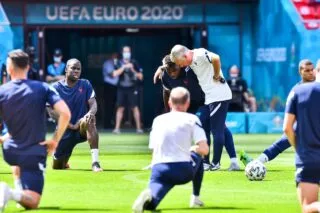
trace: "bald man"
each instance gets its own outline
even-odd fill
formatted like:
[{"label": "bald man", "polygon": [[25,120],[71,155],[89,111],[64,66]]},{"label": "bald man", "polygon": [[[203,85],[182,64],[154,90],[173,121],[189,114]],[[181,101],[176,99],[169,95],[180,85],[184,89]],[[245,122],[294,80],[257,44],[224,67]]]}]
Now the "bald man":
[{"label": "bald man", "polygon": [[[99,163],[99,151],[98,147],[99,137],[96,127],[96,120],[95,115],[97,111],[97,104],[95,96],[95,93],[91,84],[87,79],[80,79],[81,71],[81,62],[77,59],[70,59],[67,63],[65,71],[66,75],[66,78],[54,84],[53,86],[67,104],[70,109],[72,115],[71,120],[65,133],[54,154],[53,169],[64,169],[69,168],[68,162],[74,148],[79,143],[88,141],[91,149],[92,165],[92,170],[95,172],[103,171]],[[53,118],[57,118],[52,111],[49,113]]]},{"label": "bald man", "polygon": [[203,206],[203,202],[199,198],[204,171],[203,166],[202,157],[208,154],[209,149],[207,144],[205,132],[202,128],[200,120],[197,116],[186,112],[190,104],[190,95],[187,89],[180,87],[175,87],[171,92],[169,99],[170,112],[159,116],[154,119],[149,141],[149,148],[153,150],[152,167],[152,171],[148,189],[144,190],[139,196],[133,205],[133,212],[140,213],[146,210],[155,210],[161,201],[170,190],[176,185],[186,184],[192,180],[193,186],[193,193],[190,202],[190,207],[199,207]]}]

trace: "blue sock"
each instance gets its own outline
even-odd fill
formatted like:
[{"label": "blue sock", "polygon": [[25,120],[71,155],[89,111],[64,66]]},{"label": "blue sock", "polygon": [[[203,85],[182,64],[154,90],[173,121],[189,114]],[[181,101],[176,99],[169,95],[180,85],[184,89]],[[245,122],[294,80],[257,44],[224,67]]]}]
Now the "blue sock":
[{"label": "blue sock", "polygon": [[267,155],[269,161],[273,160],[275,158],[281,153],[290,147],[291,147],[290,142],[289,144],[288,138],[284,135],[282,135],[282,137],[276,141],[263,152],[266,156]]}]

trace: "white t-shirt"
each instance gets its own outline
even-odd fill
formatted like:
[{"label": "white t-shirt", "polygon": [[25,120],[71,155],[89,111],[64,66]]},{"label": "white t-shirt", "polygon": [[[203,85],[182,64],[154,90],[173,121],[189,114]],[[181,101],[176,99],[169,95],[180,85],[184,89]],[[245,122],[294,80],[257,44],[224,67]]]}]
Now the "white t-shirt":
[{"label": "white t-shirt", "polygon": [[204,131],[202,128],[201,123],[198,117],[192,114],[184,112],[170,112],[161,115],[155,118],[153,122],[152,129],[149,140],[149,148],[153,149],[153,153],[152,166],[159,163],[182,162],[190,162],[191,158],[190,149],[193,143],[197,144],[197,143],[201,141],[206,140],[206,136]]},{"label": "white t-shirt", "polygon": [[[203,48],[193,50],[194,55],[193,56],[193,61],[190,66],[194,72],[197,76],[200,85],[205,94],[205,104],[207,105],[214,102],[223,101],[232,99],[232,93],[227,83],[216,82],[213,80],[214,72],[213,64],[211,62],[213,55],[213,53]],[[223,72],[220,69],[220,74],[223,78]]]}]

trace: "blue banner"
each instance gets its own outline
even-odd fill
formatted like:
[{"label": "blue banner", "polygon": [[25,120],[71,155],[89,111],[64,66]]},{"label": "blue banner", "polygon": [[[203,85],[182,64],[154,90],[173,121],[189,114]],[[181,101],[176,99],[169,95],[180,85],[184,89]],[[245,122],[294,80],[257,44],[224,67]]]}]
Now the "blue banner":
[{"label": "blue banner", "polygon": [[257,11],[256,12],[256,30],[253,37],[255,40],[255,47],[253,56],[252,89],[257,100],[259,111],[278,112],[283,112],[284,110],[286,98],[293,86],[300,81],[298,66],[300,58],[300,38],[303,37],[298,32],[287,12],[282,6],[280,1],[276,0],[261,0]]},{"label": "blue banner", "polygon": [[284,113],[266,113],[260,112],[262,113],[249,113],[247,114],[248,118],[248,133],[282,133],[282,132]]},{"label": "blue banner", "polygon": [[26,11],[27,16],[26,21],[29,24],[108,24],[112,25],[123,24],[174,24],[197,23],[201,23],[203,19],[202,12],[202,4],[178,5],[174,4],[164,5],[118,5],[96,4],[28,4]]},{"label": "blue banner", "polygon": [[[1,2],[0,4],[0,70],[2,67],[2,65],[6,63],[6,60],[8,52],[9,51],[13,49],[13,34],[10,25],[9,21],[3,8]],[[1,78],[2,74],[0,77]]]},{"label": "blue banner", "polygon": [[227,114],[226,125],[232,133],[237,133],[242,134],[246,133],[246,113],[229,113]]}]

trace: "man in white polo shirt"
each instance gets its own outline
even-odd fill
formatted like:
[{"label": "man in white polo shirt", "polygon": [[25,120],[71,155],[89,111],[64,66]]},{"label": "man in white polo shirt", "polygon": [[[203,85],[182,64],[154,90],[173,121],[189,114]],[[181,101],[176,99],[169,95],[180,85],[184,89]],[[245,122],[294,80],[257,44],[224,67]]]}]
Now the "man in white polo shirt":
[{"label": "man in white polo shirt", "polygon": [[180,185],[193,181],[193,194],[190,203],[190,207],[199,207],[203,206],[203,202],[199,198],[202,181],[204,172],[203,167],[202,156],[207,155],[209,151],[204,130],[202,128],[201,123],[198,117],[192,114],[186,113],[190,103],[190,95],[187,89],[180,87],[172,89],[169,100],[170,112],[159,116],[154,119],[149,141],[149,147],[153,149],[152,170],[149,187],[141,193],[135,202],[132,208],[134,213],[140,213],[146,210],[154,210],[159,204],[164,197],[175,185]]},{"label": "man in white polo shirt", "polygon": [[[191,66],[191,68],[197,76],[200,85],[205,94],[205,105],[209,106],[210,114],[211,131],[214,137],[214,155],[210,170],[214,171],[220,169],[220,163],[223,147],[225,143],[225,138],[224,134],[225,124],[229,101],[232,99],[232,93],[228,85],[225,81],[221,69],[221,64],[219,55],[213,53],[203,48],[195,49],[191,50],[182,45],[175,45],[171,51],[170,57],[172,61],[181,67]],[[231,159],[231,163],[238,168],[237,157]]]}]

